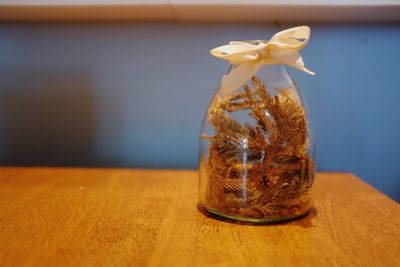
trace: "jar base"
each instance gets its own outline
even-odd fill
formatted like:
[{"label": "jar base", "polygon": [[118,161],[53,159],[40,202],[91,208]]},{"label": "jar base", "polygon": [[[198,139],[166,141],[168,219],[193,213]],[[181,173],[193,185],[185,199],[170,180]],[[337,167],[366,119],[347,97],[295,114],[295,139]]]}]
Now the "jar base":
[{"label": "jar base", "polygon": [[284,223],[286,222],[295,220],[300,219],[308,215],[312,208],[306,210],[302,213],[294,215],[295,216],[281,217],[258,218],[245,217],[234,215],[224,213],[208,208],[203,205],[199,203],[198,208],[201,212],[206,214],[207,216],[222,220],[234,222],[241,222],[253,224],[267,224]]}]

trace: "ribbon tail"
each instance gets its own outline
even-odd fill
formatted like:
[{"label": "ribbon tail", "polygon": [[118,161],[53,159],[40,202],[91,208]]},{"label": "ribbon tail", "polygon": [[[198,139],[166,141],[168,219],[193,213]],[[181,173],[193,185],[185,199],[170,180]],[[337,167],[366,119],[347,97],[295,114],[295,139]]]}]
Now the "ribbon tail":
[{"label": "ribbon tail", "polygon": [[256,74],[259,69],[260,69],[261,63],[260,61],[258,61],[251,63],[247,63],[241,64],[236,67],[222,78],[219,90],[220,90],[223,96],[229,95],[230,94],[237,89],[246,83],[252,76]]},{"label": "ribbon tail", "polygon": [[302,57],[299,51],[297,50],[274,50],[276,51],[271,51],[271,56],[276,59],[280,62],[287,65],[305,72],[311,75],[315,75],[315,73],[311,71],[304,66],[304,62]]}]

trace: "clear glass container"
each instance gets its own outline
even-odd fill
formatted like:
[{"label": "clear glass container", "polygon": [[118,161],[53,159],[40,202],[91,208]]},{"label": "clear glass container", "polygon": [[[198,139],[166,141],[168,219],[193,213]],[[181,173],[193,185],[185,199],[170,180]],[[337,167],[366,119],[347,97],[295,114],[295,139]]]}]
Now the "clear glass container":
[{"label": "clear glass container", "polygon": [[[307,213],[312,207],[312,188],[315,171],[315,156],[314,142],[308,117],[302,97],[295,83],[288,74],[285,66],[278,64],[263,64],[258,72],[244,85],[227,95],[219,88],[213,98],[203,122],[200,139],[199,174],[199,203],[202,208],[215,215],[230,219],[257,223],[276,222],[297,218]],[[231,65],[228,73],[235,69],[238,65]]]}]

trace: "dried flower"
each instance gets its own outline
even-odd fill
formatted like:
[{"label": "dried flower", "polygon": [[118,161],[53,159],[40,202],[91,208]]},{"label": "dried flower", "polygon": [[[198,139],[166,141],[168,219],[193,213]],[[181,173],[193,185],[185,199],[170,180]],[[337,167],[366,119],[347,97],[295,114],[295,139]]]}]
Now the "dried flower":
[{"label": "dried flower", "polygon": [[[283,88],[277,90],[277,94],[272,96],[259,78],[253,76],[251,80],[252,86],[244,86],[244,91],[223,97],[215,97],[207,114],[208,121],[215,131],[213,136],[202,136],[210,141],[209,157],[206,163],[208,178],[206,199],[208,207],[221,212],[244,217],[264,218],[294,217],[302,214],[310,208],[311,202],[310,198],[314,164],[308,155],[308,126],[304,110],[298,98],[291,90]],[[250,115],[255,121],[254,125],[240,123],[232,118],[231,113],[240,110],[249,111]],[[244,151],[247,159],[243,161]]]}]

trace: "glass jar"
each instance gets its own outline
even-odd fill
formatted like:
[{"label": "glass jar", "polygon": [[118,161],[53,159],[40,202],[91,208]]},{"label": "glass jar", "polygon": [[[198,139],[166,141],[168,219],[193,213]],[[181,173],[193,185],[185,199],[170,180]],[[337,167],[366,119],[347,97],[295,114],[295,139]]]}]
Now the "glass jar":
[{"label": "glass jar", "polygon": [[[199,176],[199,201],[202,208],[215,215],[230,219],[257,223],[276,222],[296,218],[306,214],[312,207],[312,188],[315,170],[314,142],[303,99],[295,83],[288,74],[285,66],[280,64],[263,64],[255,75],[242,86],[227,94],[221,90],[221,86],[214,95],[203,122],[200,139]],[[231,65],[228,74],[236,69],[239,65]]]}]

